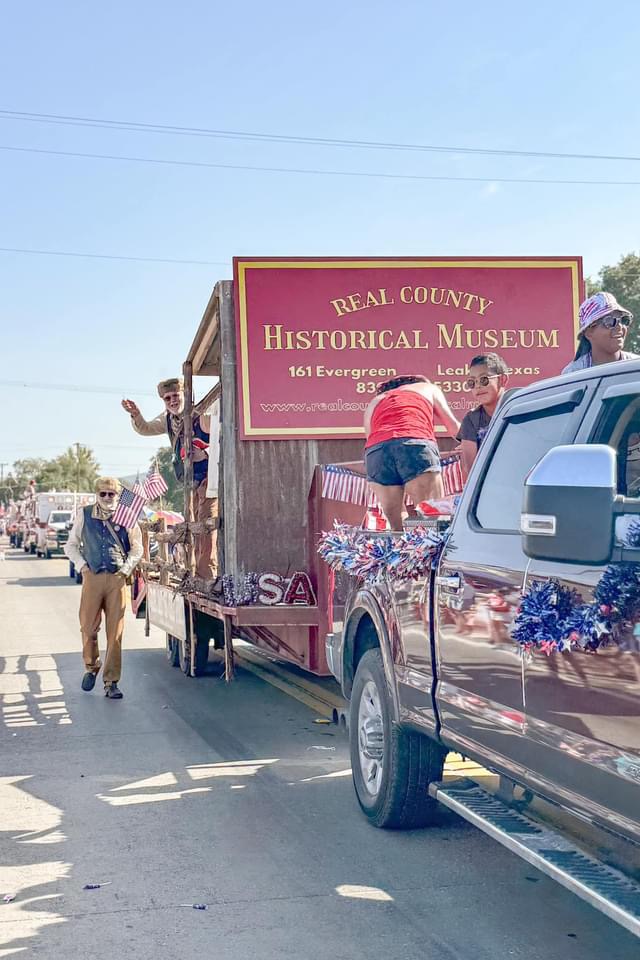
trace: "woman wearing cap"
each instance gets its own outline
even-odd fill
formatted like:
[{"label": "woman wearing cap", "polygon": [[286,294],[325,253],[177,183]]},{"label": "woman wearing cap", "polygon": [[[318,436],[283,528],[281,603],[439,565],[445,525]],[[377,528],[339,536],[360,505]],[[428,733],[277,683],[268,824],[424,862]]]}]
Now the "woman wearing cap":
[{"label": "woman wearing cap", "polygon": [[578,346],[574,360],[563,369],[562,374],[581,370],[605,363],[639,358],[639,354],[623,351],[623,347],[629,325],[633,318],[631,312],[620,305],[613,294],[606,292],[599,292],[590,297],[582,303],[579,309],[579,327]]},{"label": "woman wearing cap", "polygon": [[402,530],[402,515],[405,489],[415,503],[443,496],[440,458],[434,430],[434,413],[455,437],[461,426],[451,411],[441,390],[422,375],[407,375],[395,377],[378,385],[377,394],[365,410],[364,425],[367,438],[365,448],[365,461],[367,477],[392,530]]}]

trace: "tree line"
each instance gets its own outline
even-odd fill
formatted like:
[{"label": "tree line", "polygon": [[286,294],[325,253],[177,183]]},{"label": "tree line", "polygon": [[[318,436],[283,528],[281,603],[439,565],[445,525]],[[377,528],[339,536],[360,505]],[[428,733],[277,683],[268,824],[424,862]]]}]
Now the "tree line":
[{"label": "tree line", "polygon": [[[52,459],[38,458],[26,458],[15,461],[10,471],[3,479],[0,488],[0,503],[8,504],[9,500],[20,500],[31,482],[35,480],[36,492],[45,492],[50,490],[65,491],[93,491],[96,480],[100,474],[100,467],[91,448],[78,444],[67,448],[67,450]],[[176,480],[172,466],[172,451],[170,447],[164,447],[159,449],[149,463],[158,463],[158,469],[168,486],[168,491],[163,497],[163,505],[172,510],[183,511],[183,486]]]},{"label": "tree line", "polygon": [[633,314],[635,319],[629,329],[625,344],[625,350],[640,354],[640,254],[630,253],[622,256],[618,263],[612,266],[602,266],[596,278],[587,278],[587,294],[591,294],[600,291],[606,291],[612,293],[621,305],[630,310]]}]

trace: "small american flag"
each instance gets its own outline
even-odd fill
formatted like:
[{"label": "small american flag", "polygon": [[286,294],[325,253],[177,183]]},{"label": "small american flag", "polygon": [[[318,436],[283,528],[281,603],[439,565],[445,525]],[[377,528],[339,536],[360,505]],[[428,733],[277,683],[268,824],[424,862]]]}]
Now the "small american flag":
[{"label": "small american flag", "polygon": [[464,482],[459,458],[455,456],[449,458],[441,459],[442,475],[445,496],[451,496],[462,492],[464,486]]},{"label": "small american flag", "polygon": [[146,495],[144,487],[140,481],[140,477],[138,472],[136,480],[133,486],[133,493],[146,499]]},{"label": "small american flag", "polygon": [[144,483],[143,494],[147,500],[153,500],[163,495],[168,490],[168,486],[159,472],[156,464],[150,467]]},{"label": "small american flag", "polygon": [[143,497],[124,487],[121,492],[117,506],[113,516],[113,522],[128,529],[134,527],[138,520],[145,502]]}]

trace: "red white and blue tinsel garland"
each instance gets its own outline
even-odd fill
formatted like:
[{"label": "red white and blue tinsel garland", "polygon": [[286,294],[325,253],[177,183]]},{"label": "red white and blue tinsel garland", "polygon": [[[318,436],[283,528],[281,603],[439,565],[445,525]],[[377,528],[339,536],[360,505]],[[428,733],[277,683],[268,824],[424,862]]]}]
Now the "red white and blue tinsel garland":
[{"label": "red white and blue tinsel garland", "polygon": [[393,580],[417,580],[427,575],[440,554],[444,540],[441,536],[423,527],[417,527],[400,535],[393,537],[371,535],[359,528],[335,522],[333,530],[322,533],[317,551],[332,570],[344,572],[372,583],[386,574]]},{"label": "red white and blue tinsel garland", "polygon": [[539,650],[548,655],[553,652],[569,652],[575,649],[592,651],[617,640],[618,630],[637,621],[640,614],[640,563],[620,563],[608,566],[595,589],[593,603],[584,603],[577,592],[562,585],[556,580],[534,581],[522,598],[511,632],[512,639],[526,651]]}]

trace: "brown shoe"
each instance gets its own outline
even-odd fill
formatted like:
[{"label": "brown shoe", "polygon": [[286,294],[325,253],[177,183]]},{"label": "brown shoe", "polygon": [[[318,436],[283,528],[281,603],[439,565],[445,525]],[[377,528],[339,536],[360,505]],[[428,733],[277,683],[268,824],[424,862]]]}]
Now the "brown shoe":
[{"label": "brown shoe", "polygon": [[111,681],[113,682],[106,683],[104,688],[105,692],[105,696],[110,699],[123,699],[123,694],[115,681]]}]

